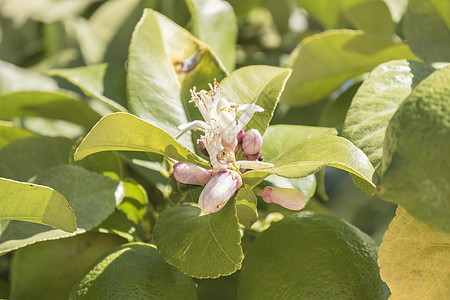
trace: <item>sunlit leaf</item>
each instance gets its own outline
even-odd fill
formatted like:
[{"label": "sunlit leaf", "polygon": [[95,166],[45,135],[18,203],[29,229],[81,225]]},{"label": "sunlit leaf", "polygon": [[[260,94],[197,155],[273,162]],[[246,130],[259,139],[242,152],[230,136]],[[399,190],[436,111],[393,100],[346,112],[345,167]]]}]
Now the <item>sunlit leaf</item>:
[{"label": "sunlit leaf", "polygon": [[0,122],[0,149],[4,147],[6,145],[15,140],[33,136],[35,135],[34,133],[25,129],[18,127],[14,127],[11,123],[5,122]]},{"label": "sunlit leaf", "polygon": [[405,44],[397,44],[359,31],[345,30],[333,30],[311,36],[303,40],[292,53],[288,65],[294,69],[280,100],[292,105],[306,105],[325,98],[347,80],[370,70],[381,63],[395,59],[418,59]]},{"label": "sunlit leaf", "polygon": [[410,215],[403,207],[399,206],[396,211],[396,215],[385,234],[379,249],[379,262],[381,278],[386,282],[390,289],[392,294],[390,299],[445,299],[450,293],[449,260],[450,262],[450,233],[437,230],[430,227],[424,223]]},{"label": "sunlit leaf", "polygon": [[48,187],[35,184],[25,183],[3,178],[0,178],[0,220],[16,220],[41,224],[51,226],[71,233],[77,229],[75,216],[73,211],[66,199],[56,191]]}]

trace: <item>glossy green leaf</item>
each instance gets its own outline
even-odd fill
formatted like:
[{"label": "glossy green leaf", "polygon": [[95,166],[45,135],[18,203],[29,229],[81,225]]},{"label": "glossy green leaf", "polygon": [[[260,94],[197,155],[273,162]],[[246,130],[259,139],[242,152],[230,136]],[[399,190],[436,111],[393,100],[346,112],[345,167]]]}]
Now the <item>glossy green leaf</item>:
[{"label": "glossy green leaf", "polygon": [[204,160],[185,148],[166,132],[155,126],[133,115],[126,113],[114,113],[104,117],[97,123],[83,140],[75,152],[74,156],[75,160],[80,160],[91,154],[103,151],[141,151],[157,153],[180,161],[193,162],[205,166],[209,166]]},{"label": "glossy green leaf", "polygon": [[37,116],[52,119],[56,119],[65,120],[89,128],[100,118],[100,115],[89,107],[77,94],[61,90],[51,92],[37,91],[27,91],[8,93],[0,96],[0,119],[11,119],[15,117]]},{"label": "glossy green leaf", "polygon": [[366,154],[376,169],[381,164],[383,148],[382,148],[386,129],[389,121],[402,101],[407,97],[420,81],[426,77],[435,70],[429,65],[413,61],[399,60],[389,62],[382,64],[373,70],[358,90],[352,102],[347,114],[342,130],[341,135],[351,141]]},{"label": "glossy green leaf", "polygon": [[72,233],[68,233],[61,230],[53,229],[47,226],[25,222],[0,220],[0,254],[13,250],[41,241],[63,238],[83,233],[97,226],[113,212],[116,206],[124,196],[123,186],[116,181],[102,175],[88,171],[78,167],[65,165],[66,166],[57,166],[42,173],[35,178],[34,183],[51,187],[64,196],[73,210],[76,217],[78,230]]},{"label": "glossy green leaf", "polygon": [[368,236],[355,227],[330,214],[323,214],[308,212],[300,212],[289,216],[278,222],[274,223],[253,242],[246,252],[244,263],[239,275],[238,292],[240,299],[343,299],[386,299],[389,291],[380,278],[377,262],[377,247],[374,241]]},{"label": "glossy green leaf", "polygon": [[194,35],[207,44],[208,44],[221,60],[227,70],[232,71],[235,66],[235,52],[238,29],[236,17],[231,6],[227,1],[219,0],[186,0],[187,3],[192,15],[192,27]]},{"label": "glossy green leaf", "polygon": [[0,176],[9,178],[20,181],[26,181],[39,173],[56,166],[68,163],[70,151],[73,144],[72,140],[60,137],[51,137],[37,136],[18,140],[7,145],[0,150]]},{"label": "glossy green leaf", "polygon": [[11,288],[10,299],[40,299],[44,300],[59,299],[68,299],[72,287],[89,267],[100,257],[106,252],[124,243],[123,239],[116,236],[99,233],[89,232],[77,236],[28,246],[15,252],[11,265],[10,282],[11,280]]},{"label": "glossy green leaf", "polygon": [[235,200],[230,200],[225,207],[216,213],[204,215],[198,207],[192,206],[185,206],[173,207],[165,210],[159,215],[153,231],[156,244],[161,255],[168,263],[173,265],[183,272],[192,277],[199,278],[214,278],[231,274],[240,269],[243,258],[242,249],[240,245],[241,236],[240,236],[238,220],[236,213]]},{"label": "glossy green leaf", "polygon": [[337,131],[333,128],[293,125],[285,125],[281,124],[279,125],[275,125],[269,126],[263,137],[263,143],[262,154],[265,161],[270,162],[274,161],[289,150],[298,144],[310,138],[322,136],[337,135]]},{"label": "glossy green leaf", "polygon": [[104,255],[74,286],[70,295],[69,299],[151,299],[159,300],[170,299],[190,300],[197,299],[196,289],[193,280],[165,262],[161,257],[156,249],[151,245],[143,243],[126,244]]},{"label": "glossy green leaf", "polygon": [[77,231],[76,218],[72,209],[66,199],[56,191],[48,187],[11,180],[10,179],[0,178],[0,220],[16,220],[41,224],[51,226],[69,232]]},{"label": "glossy green leaf", "polygon": [[35,135],[34,133],[25,129],[18,127],[14,127],[11,123],[7,122],[1,122],[0,120],[0,149],[11,142],[20,139],[30,137]]},{"label": "glossy green leaf", "polygon": [[[200,119],[200,115],[193,104],[188,103],[190,96],[189,90],[196,85],[198,89],[207,88],[207,83],[212,83],[215,77],[219,82],[227,74],[215,57],[208,46],[199,41],[183,29],[164,16],[152,10],[146,9],[134,32],[130,47],[127,80],[128,106],[131,112],[164,130],[173,136],[179,132],[178,125],[196,119]],[[180,143],[191,149],[195,149],[189,132],[180,138]]]},{"label": "glossy green leaf", "polygon": [[256,113],[245,128],[255,128],[263,135],[269,124],[274,112],[281,94],[291,73],[291,69],[266,66],[260,66],[250,66],[239,69],[233,72],[221,82],[221,87],[224,97],[230,101],[239,104],[254,103],[262,107],[265,111]]},{"label": "glossy green leaf", "polygon": [[115,111],[126,111],[126,96],[125,85],[126,73],[124,69],[115,65],[101,64],[75,68],[65,69],[55,69],[47,72],[49,75],[62,77],[80,88],[86,95],[98,100],[105,104]]},{"label": "glossy green leaf", "polygon": [[235,197],[236,201],[237,216],[241,224],[248,228],[250,228],[253,223],[258,220],[257,204],[257,200],[255,195],[250,189],[244,188],[240,188]]},{"label": "glossy green leaf", "polygon": [[410,0],[404,17],[403,26],[403,32],[412,50],[421,58],[428,62],[446,62],[450,61],[450,7],[447,0]]},{"label": "glossy green leaf", "polygon": [[14,65],[4,61],[0,61],[0,94],[11,93],[17,91],[32,90],[49,91],[53,91],[59,88],[56,81],[49,77],[43,75],[35,71],[20,68]]},{"label": "glossy green leaf", "polygon": [[438,229],[450,231],[449,214],[450,216],[450,186],[447,181],[450,176],[450,125],[450,66],[435,71],[421,82],[417,86],[400,106],[389,123],[383,147],[383,173],[379,190],[382,198],[403,206],[412,216],[417,218],[429,225]]},{"label": "glossy green leaf", "polygon": [[294,69],[280,100],[291,105],[306,105],[325,98],[347,80],[370,70],[381,63],[395,59],[418,59],[405,44],[397,44],[359,31],[345,30],[333,30],[311,36],[303,40],[292,53],[288,65]]},{"label": "glossy green leaf", "polygon": [[450,293],[449,260],[450,262],[450,233],[439,231],[428,226],[412,216],[400,205],[397,209],[396,214],[384,236],[379,249],[379,256],[378,263],[380,267],[381,278],[387,283],[392,293],[391,299],[445,299]]},{"label": "glossy green leaf", "polygon": [[139,224],[144,218],[147,211],[148,199],[147,193],[143,186],[134,182],[130,180],[125,181],[121,181],[125,189],[125,196],[121,203],[119,204],[118,209],[124,213],[128,219],[137,224]]},{"label": "glossy green leaf", "polygon": [[274,163],[274,167],[262,170],[246,172],[243,177],[245,183],[254,186],[270,174],[275,174],[283,177],[292,178],[305,177],[317,172],[326,166],[335,167],[346,171],[359,177],[363,180],[374,190],[374,186],[372,179],[374,169],[366,155],[349,141],[341,137],[333,136],[322,136],[308,139],[291,148],[274,161],[268,161]]}]

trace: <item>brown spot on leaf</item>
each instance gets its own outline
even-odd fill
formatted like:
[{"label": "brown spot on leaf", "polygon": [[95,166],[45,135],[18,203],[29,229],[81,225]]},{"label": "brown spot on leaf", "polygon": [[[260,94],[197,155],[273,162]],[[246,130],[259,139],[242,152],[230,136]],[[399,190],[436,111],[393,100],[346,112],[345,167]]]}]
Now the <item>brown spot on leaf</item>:
[{"label": "brown spot on leaf", "polygon": [[193,70],[198,64],[200,60],[199,58],[200,54],[200,51],[195,54],[187,57],[180,60],[175,61],[173,64],[175,69],[177,73],[187,73]]}]

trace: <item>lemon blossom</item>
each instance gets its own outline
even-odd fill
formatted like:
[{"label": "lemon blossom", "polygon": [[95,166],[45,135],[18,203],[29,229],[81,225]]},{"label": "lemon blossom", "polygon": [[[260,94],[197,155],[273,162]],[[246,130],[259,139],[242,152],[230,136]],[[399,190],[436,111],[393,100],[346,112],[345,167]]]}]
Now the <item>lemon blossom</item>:
[{"label": "lemon blossom", "polygon": [[[196,120],[179,126],[180,132],[176,139],[189,130],[199,130],[204,133],[197,142],[200,151],[208,154],[212,168],[210,171],[186,162],[180,162],[174,165],[174,177],[180,182],[188,184],[207,184],[199,197],[199,206],[205,213],[212,213],[220,210],[242,185],[241,169],[262,169],[271,167],[274,165],[254,160],[248,160],[236,161],[235,155],[245,138],[243,129],[251,119],[256,112],[262,112],[263,108],[255,104],[238,105],[227,101],[222,95],[219,84],[214,80],[214,85],[210,85],[210,91],[202,90],[197,93],[195,86],[191,91],[191,101],[199,110],[204,120]],[[261,134],[255,134],[256,129],[252,129],[251,135],[248,139],[252,145],[252,154],[261,153],[262,139]]]}]

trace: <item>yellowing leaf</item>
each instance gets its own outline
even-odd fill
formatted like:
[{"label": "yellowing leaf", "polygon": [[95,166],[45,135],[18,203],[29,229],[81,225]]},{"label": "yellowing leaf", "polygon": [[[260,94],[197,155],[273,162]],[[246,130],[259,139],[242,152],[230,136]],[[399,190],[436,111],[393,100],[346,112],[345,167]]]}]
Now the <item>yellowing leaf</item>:
[{"label": "yellowing leaf", "polygon": [[450,233],[446,233],[432,228],[411,216],[407,212],[403,207],[399,206],[396,213],[396,216],[391,223],[384,237],[379,249],[379,256],[378,263],[380,267],[381,277],[389,286],[392,294],[389,299],[447,299],[450,294]]}]

